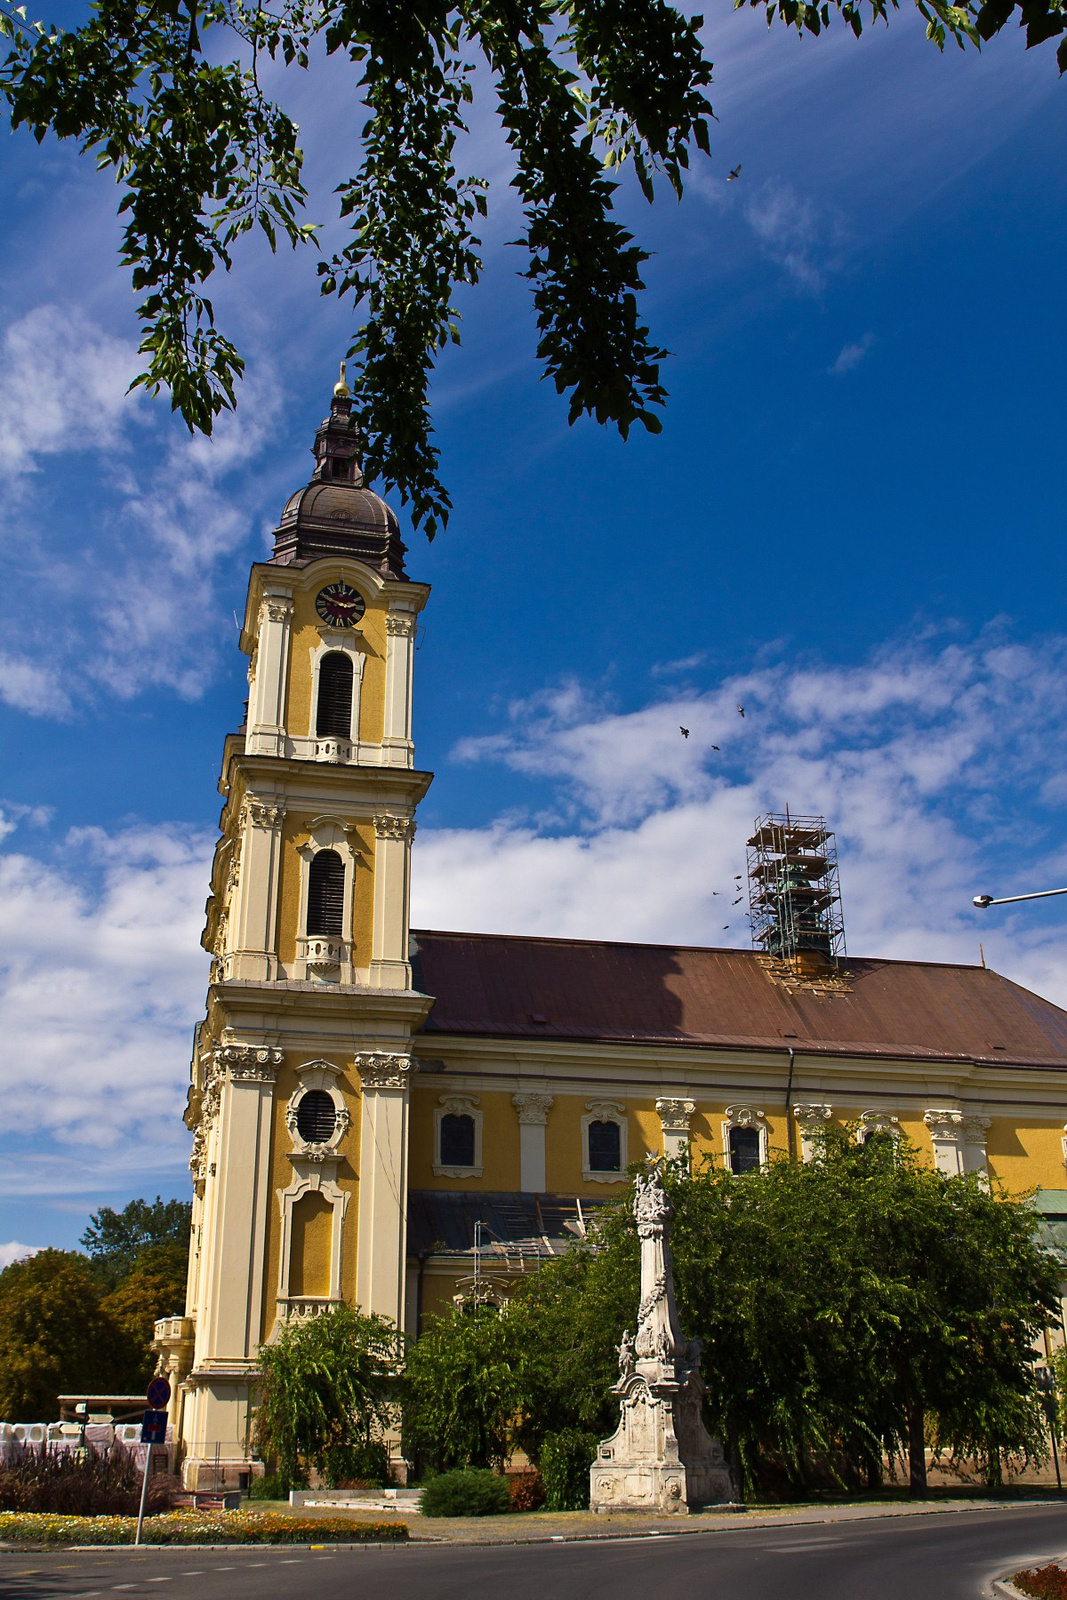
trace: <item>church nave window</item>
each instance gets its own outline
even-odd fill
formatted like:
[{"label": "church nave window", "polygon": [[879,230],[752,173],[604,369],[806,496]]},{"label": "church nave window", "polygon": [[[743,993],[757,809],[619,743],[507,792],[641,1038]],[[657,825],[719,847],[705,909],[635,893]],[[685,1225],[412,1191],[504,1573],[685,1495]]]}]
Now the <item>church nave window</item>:
[{"label": "church nave window", "polygon": [[729,1156],[730,1168],[734,1175],[743,1175],[759,1169],[761,1165],[760,1133],[757,1128],[736,1126],[729,1129]]},{"label": "church nave window", "polygon": [[316,854],[310,864],[308,880],[308,906],[306,931],[309,936],[324,937],[340,937],[343,932],[345,870],[343,861],[336,851],[326,848]]},{"label": "church nave window", "polygon": [[593,1172],[617,1172],[621,1170],[621,1132],[619,1124],[614,1121],[591,1121],[588,1126],[588,1150],[589,1170]]},{"label": "church nave window", "polygon": [[340,651],[331,651],[322,658],[319,669],[317,706],[316,711],[316,732],[319,737],[327,736],[351,738],[352,725],[353,664],[350,656]]},{"label": "church nave window", "polygon": [[474,1167],[476,1143],[474,1118],[468,1114],[447,1114],[441,1117],[439,1138],[440,1146],[439,1162],[443,1167]]}]

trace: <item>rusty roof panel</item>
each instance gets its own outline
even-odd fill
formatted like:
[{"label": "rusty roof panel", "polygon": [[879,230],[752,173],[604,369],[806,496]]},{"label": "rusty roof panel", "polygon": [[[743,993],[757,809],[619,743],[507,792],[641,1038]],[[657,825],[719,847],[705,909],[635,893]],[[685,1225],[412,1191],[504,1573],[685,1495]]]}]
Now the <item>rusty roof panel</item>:
[{"label": "rusty roof panel", "polygon": [[430,1033],[778,1049],[914,1058],[999,1060],[1038,1066],[1067,1066],[1067,1012],[986,968],[966,965],[846,958],[838,966],[848,986],[833,992],[787,987],[770,974],[757,952],[446,932],[415,932],[417,985],[437,1000],[424,1030]]}]

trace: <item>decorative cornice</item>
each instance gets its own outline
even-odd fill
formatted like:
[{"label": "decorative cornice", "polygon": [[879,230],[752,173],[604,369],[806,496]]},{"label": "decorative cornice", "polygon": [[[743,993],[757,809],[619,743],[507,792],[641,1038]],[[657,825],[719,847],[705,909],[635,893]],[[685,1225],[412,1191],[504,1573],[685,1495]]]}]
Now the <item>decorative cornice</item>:
[{"label": "decorative cornice", "polygon": [[439,1104],[446,1114],[461,1115],[473,1115],[476,1111],[480,1104],[480,1097],[455,1093],[457,1094],[446,1094],[439,1096]]},{"label": "decorative cornice", "polygon": [[354,1065],[360,1076],[362,1086],[365,1091],[390,1088],[403,1089],[407,1087],[413,1070],[411,1057],[406,1054],[377,1052],[355,1054]]},{"label": "decorative cornice", "polygon": [[694,1100],[680,1098],[658,1098],[655,1103],[656,1110],[659,1115],[663,1131],[668,1132],[689,1134],[690,1120],[696,1109]]},{"label": "decorative cornice", "polygon": [[410,843],[416,831],[416,824],[414,818],[406,817],[391,813],[381,813],[372,817],[376,835],[379,839],[390,839]]},{"label": "decorative cornice", "polygon": [[858,1135],[861,1139],[865,1133],[886,1132],[896,1137],[900,1136],[899,1120],[897,1116],[888,1113],[875,1110],[868,1110],[860,1115]]},{"label": "decorative cornice", "polygon": [[762,1109],[745,1104],[740,1104],[726,1107],[725,1115],[729,1125],[735,1127],[749,1127],[762,1128],[766,1127],[766,1114]]},{"label": "decorative cornice", "polygon": [[283,1061],[283,1053],[279,1048],[238,1043],[226,1043],[217,1047],[214,1053],[214,1064],[217,1073],[227,1076],[232,1081],[274,1083],[279,1068]]},{"label": "decorative cornice", "polygon": [[816,1127],[821,1123],[829,1121],[832,1114],[832,1106],[827,1103],[808,1102],[795,1104],[793,1108],[794,1119],[803,1127]]},{"label": "decorative cornice", "polygon": [[416,617],[414,613],[405,611],[389,611],[386,617],[386,630],[389,635],[410,637],[416,630]]},{"label": "decorative cornice", "polygon": [[519,1126],[546,1126],[548,1118],[548,1113],[554,1102],[553,1095],[542,1093],[517,1093],[512,1095],[512,1104],[517,1109]]},{"label": "decorative cornice", "polygon": [[586,1101],[586,1109],[596,1118],[611,1120],[622,1120],[625,1116],[625,1104],[613,1100],[601,1099],[594,1099]]}]

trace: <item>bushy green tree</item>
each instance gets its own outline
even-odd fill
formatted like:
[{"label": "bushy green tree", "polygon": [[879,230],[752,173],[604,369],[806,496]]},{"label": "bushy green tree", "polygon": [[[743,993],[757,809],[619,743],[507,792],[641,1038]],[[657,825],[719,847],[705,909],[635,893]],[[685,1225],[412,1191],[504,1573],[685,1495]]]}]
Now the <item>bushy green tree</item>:
[{"label": "bushy green tree", "polygon": [[89,1225],[80,1240],[106,1287],[112,1290],[133,1270],[143,1252],[154,1246],[173,1246],[188,1255],[191,1218],[191,1202],[174,1199],[165,1201],[158,1195],[154,1202],[143,1199],[132,1200],[120,1212],[105,1206],[91,1216]]},{"label": "bushy green tree", "polygon": [[184,1314],[188,1260],[188,1244],[163,1242],[149,1245],[140,1251],[132,1269],[111,1292],[102,1297],[102,1309],[123,1336],[129,1351],[129,1363],[123,1385],[124,1391],[135,1392],[144,1386],[155,1368],[155,1354],[151,1347],[157,1318]]},{"label": "bushy green tree", "polygon": [[405,1450],[423,1465],[440,1470],[501,1467],[510,1454],[524,1394],[516,1364],[516,1332],[507,1306],[502,1313],[490,1306],[456,1307],[450,1315],[433,1319],[408,1354],[402,1392]]},{"label": "bushy green tree", "polygon": [[392,1387],[397,1373],[399,1352],[396,1329],[388,1320],[341,1305],[305,1322],[286,1324],[275,1343],[260,1348],[261,1375],[254,1417],[255,1444],[264,1460],[277,1462],[279,1473],[291,1488],[306,1485],[311,1469],[321,1473],[331,1485],[354,1474],[373,1457],[389,1421]]},{"label": "bushy green tree", "polygon": [[[569,417],[658,431],[663,351],[653,343],[637,309],[645,253],[614,214],[615,175],[629,163],[647,199],[658,176],[678,195],[692,150],[709,150],[711,67],[700,44],[701,17],[688,17],[665,0],[463,0],[380,5],[364,0],[202,0],[96,0],[84,25],[67,31],[29,22],[11,0],[0,0],[0,29],[12,42],[0,79],[13,126],[73,139],[123,185],[121,252],[139,299],[146,367],[135,381],[155,393],[164,386],[191,428],[209,431],[219,410],[232,405],[244,360],[216,322],[204,285],[218,266],[229,269],[233,244],[249,228],[296,245],[315,238],[316,227],[299,219],[306,199],[297,126],[263,91],[284,81],[280,67],[305,69],[319,47],[352,62],[352,94],[367,110],[352,175],[337,190],[350,233],[333,258],[319,263],[321,289],[365,310],[351,347],[368,476],[397,487],[430,537],[447,518],[450,502],[438,475],[429,410],[429,376],[440,350],[459,339],[455,292],[480,278],[479,217],[485,213],[485,180],[455,170],[475,67],[480,61],[514,159],[513,187],[524,211],[518,239],[532,293],[541,369],[569,401]],[[915,0],[932,40],[980,43],[1019,17],[1030,45],[1059,36],[1067,25],[1067,0]],[[815,35],[835,11],[857,35],[865,20],[887,20],[886,0],[737,0]]]},{"label": "bushy green tree", "polygon": [[11,1421],[53,1421],[59,1416],[59,1393],[105,1393],[122,1384],[128,1373],[132,1354],[129,1340],[102,1307],[100,1288],[88,1259],[75,1252],[47,1249],[0,1271],[0,1419]]}]

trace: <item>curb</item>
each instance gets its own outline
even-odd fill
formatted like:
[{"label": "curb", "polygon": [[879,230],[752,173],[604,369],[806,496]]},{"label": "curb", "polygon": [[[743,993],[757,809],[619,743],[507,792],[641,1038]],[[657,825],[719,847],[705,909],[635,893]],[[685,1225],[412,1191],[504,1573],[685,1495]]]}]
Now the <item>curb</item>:
[{"label": "curb", "polygon": [[991,1586],[994,1594],[1004,1600],[1031,1600],[1031,1597],[1025,1595],[1012,1584],[1008,1576],[993,1578]]}]

